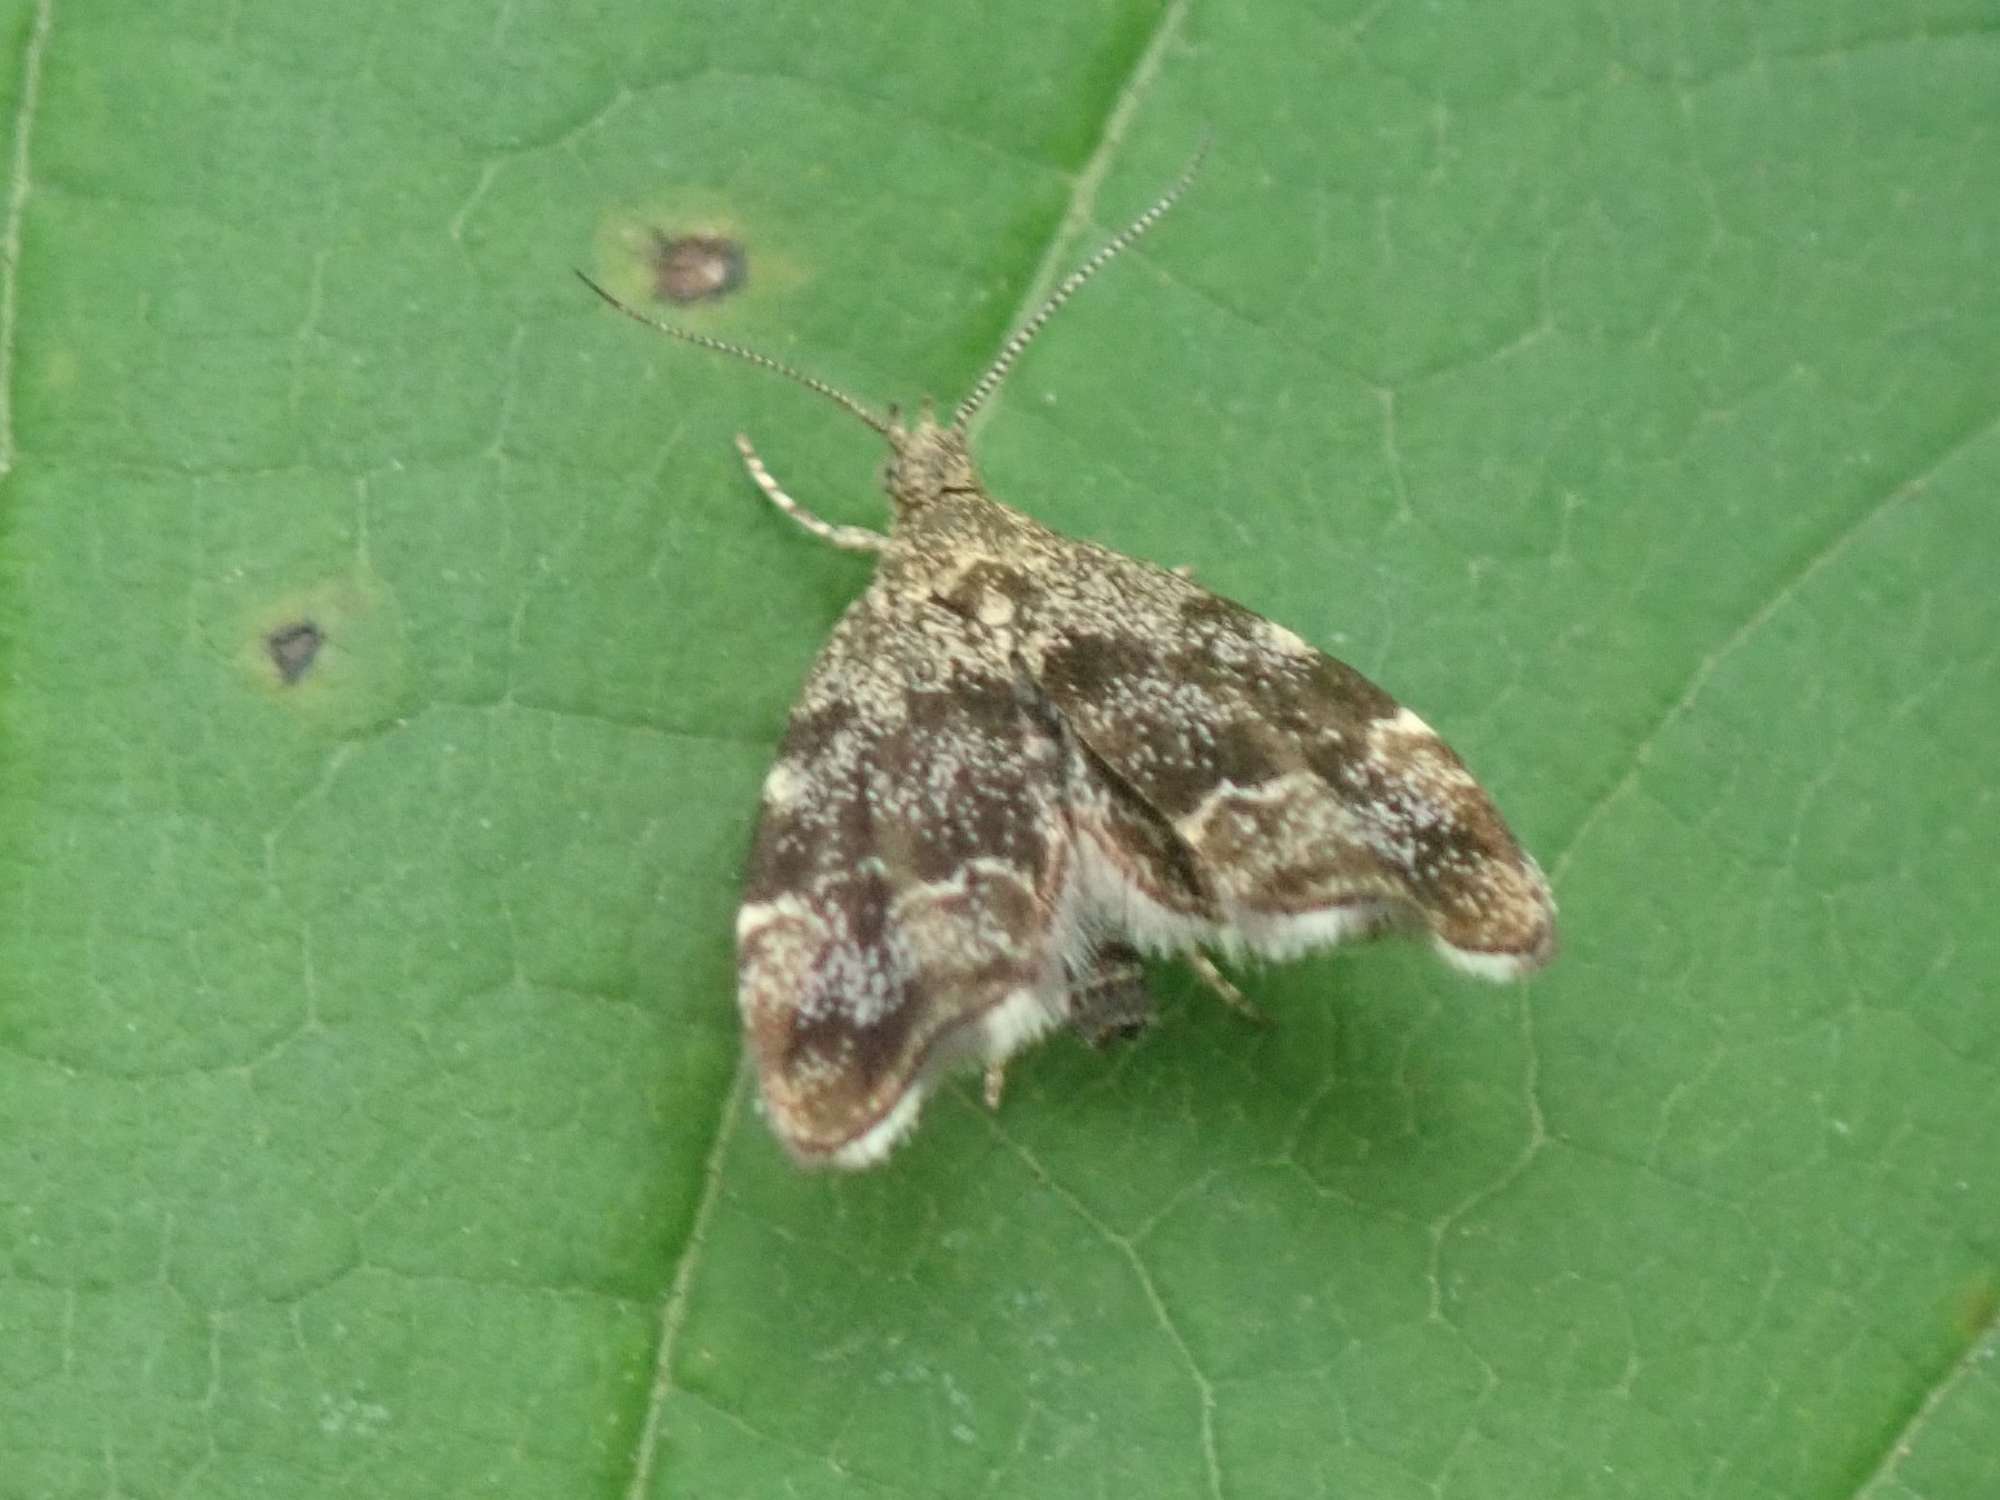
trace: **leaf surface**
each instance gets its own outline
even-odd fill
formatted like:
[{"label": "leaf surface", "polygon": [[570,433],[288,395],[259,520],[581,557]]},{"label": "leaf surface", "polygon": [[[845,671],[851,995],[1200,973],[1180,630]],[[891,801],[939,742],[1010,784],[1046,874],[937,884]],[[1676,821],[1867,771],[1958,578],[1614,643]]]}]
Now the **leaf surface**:
[{"label": "leaf surface", "polygon": [[[1630,1496],[1970,1497],[2000,1490],[2000,929],[1992,922],[2000,697],[1999,55],[1990,3],[1607,10],[1540,0],[1491,5],[564,6],[80,7],[1,5],[8,172],[0,330],[4,680],[0,857],[0,1496]],[[1055,321],[980,426],[992,489],[1054,525],[1195,573],[1361,667],[1452,739],[1557,880],[1566,953],[1529,987],[1493,991],[1392,945],[1241,976],[1278,1024],[1254,1030],[1164,970],[1165,1025],[1109,1056],[1057,1039],[1019,1063],[997,1116],[953,1087],[887,1170],[852,1180],[799,1175],[769,1141],[738,1074],[729,931],[755,794],[800,676],[867,564],[811,545],[754,497],[728,444],[743,429],[794,493],[836,521],[881,524],[872,435],[797,389],[614,320],[567,276],[573,263],[645,298],[655,234],[719,234],[743,246],[743,287],[673,317],[788,360],[877,405],[955,398],[1052,280],[1151,199],[1208,129],[1217,145],[1188,202]]]}]

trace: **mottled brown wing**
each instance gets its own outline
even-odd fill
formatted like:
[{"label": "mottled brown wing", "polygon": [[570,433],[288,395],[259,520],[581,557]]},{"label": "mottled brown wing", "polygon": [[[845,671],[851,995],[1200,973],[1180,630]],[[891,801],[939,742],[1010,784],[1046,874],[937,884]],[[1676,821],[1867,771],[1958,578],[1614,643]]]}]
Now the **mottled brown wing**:
[{"label": "mottled brown wing", "polygon": [[739,998],[768,1116],[781,1141],[800,1161],[858,1168],[880,1160],[913,1125],[924,1094],[946,1066],[960,1059],[1000,1060],[1067,1016],[1066,959],[1083,957],[1066,894],[1072,871],[1064,805],[1065,761],[1059,728],[1019,683],[1018,669],[988,631],[881,577],[840,622],[813,669],[766,784],[738,923]]},{"label": "mottled brown wing", "polygon": [[1081,742],[1172,831],[1192,859],[1199,896],[1180,903],[1178,930],[1144,903],[1130,935],[1145,947],[1185,947],[1207,917],[1222,940],[1281,958],[1388,925],[1419,925],[1448,960],[1490,978],[1512,977],[1544,964],[1554,953],[1554,908],[1546,881],[1461,761],[1422,720],[1351,668],[1312,649],[1293,633],[1176,575],[1078,542],[1078,556],[1026,623],[1024,658],[1033,678]]}]

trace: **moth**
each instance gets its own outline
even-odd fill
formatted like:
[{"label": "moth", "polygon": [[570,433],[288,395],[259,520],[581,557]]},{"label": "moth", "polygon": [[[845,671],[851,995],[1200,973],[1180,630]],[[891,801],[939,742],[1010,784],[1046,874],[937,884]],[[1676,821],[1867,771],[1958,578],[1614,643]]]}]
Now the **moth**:
[{"label": "moth", "polygon": [[799,1163],[857,1169],[881,1162],[913,1128],[926,1095],[956,1065],[997,1066],[1049,1031],[1068,1026],[1094,1042],[1140,1028],[1153,1014],[1137,965],[1140,955],[1184,955],[1228,994],[1206,953],[1284,959],[1393,927],[1419,932],[1456,967],[1490,980],[1517,978],[1548,962],[1556,946],[1549,884],[1456,754],[1416,715],[1349,666],[1184,575],[1053,531],[987,494],[969,453],[968,427],[1039,330],[1084,283],[1154,225],[1193,182],[1200,154],[1162,196],[1057,286],[941,424],[929,404],[907,425],[769,357],[646,317],[584,278],[615,309],[672,337],[771,368],[840,405],[886,440],[890,531],[827,523],[788,495],[741,435],[736,442],[754,483],[777,508],[825,543],[878,556],[872,584],[843,614],[809,673],[764,786],[736,931],[741,1012],[767,1119]]}]

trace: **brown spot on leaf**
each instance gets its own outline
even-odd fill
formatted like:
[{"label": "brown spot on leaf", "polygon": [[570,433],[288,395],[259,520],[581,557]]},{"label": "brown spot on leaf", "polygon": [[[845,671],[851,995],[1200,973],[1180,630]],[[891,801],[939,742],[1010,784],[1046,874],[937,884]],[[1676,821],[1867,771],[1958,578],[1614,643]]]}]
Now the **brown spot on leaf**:
[{"label": "brown spot on leaf", "polygon": [[283,683],[288,686],[296,684],[311,670],[325,638],[318,626],[310,620],[298,620],[273,629],[265,637],[266,650]]},{"label": "brown spot on leaf", "polygon": [[662,300],[680,304],[718,300],[742,288],[747,278],[747,254],[741,242],[720,236],[701,234],[674,236],[655,233],[652,260],[655,294]]},{"label": "brown spot on leaf", "polygon": [[2000,1316],[2000,1287],[1990,1275],[1979,1275],[1961,1290],[1958,1305],[1958,1331],[1964,1339],[1975,1342],[1983,1338]]}]

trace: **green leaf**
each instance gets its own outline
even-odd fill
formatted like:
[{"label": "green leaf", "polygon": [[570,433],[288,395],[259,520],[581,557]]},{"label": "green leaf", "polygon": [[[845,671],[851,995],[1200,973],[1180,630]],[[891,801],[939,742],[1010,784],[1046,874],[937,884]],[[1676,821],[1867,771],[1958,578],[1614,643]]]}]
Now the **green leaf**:
[{"label": "green leaf", "polygon": [[[2,8],[8,131],[0,353],[5,680],[0,891],[0,1496],[1796,1496],[1955,1499],[2000,1491],[2000,929],[1993,920],[2000,698],[1999,14],[1974,0],[1688,8],[1341,4],[74,6],[19,0]],[[1165,1025],[1110,1056],[1057,1039],[1018,1064],[997,1115],[955,1086],[886,1170],[855,1179],[801,1175],[775,1149],[739,1075],[728,933],[755,793],[797,681],[867,564],[811,545],[755,498],[728,443],[747,430],[788,487],[838,521],[880,524],[871,434],[796,388],[610,318],[568,269],[645,297],[653,232],[724,234],[745,247],[742,289],[673,316],[786,359],[876,404],[957,395],[1052,278],[1150,200],[1208,129],[1216,149],[1188,202],[1056,320],[982,424],[993,490],[1055,525],[1195,573],[1354,662],[1443,729],[1557,879],[1567,952],[1530,987],[1492,991],[1391,944],[1242,976],[1277,1025],[1252,1029],[1164,970]]]}]

